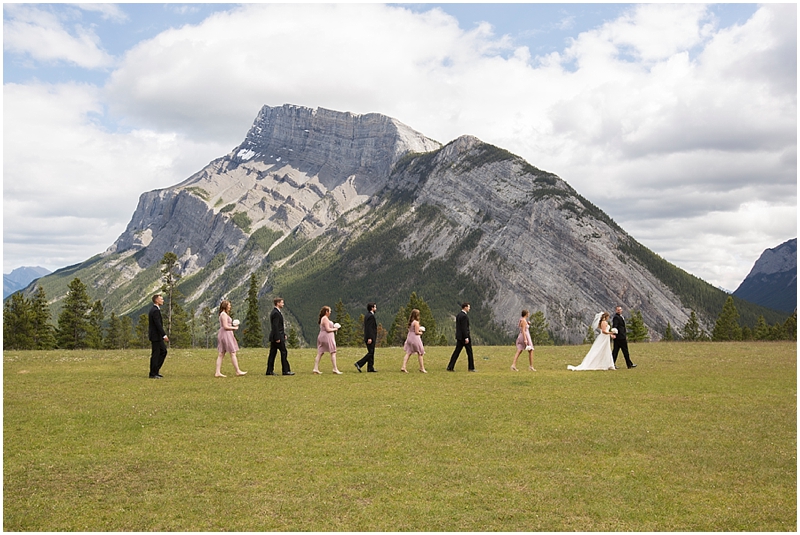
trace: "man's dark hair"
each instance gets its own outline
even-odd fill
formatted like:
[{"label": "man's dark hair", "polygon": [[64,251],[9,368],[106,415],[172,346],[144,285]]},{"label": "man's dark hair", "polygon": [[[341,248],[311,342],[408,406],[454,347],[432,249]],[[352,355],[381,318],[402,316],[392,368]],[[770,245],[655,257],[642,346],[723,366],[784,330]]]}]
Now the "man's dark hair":
[{"label": "man's dark hair", "polygon": [[285,299],[281,298],[283,297],[277,297],[273,299],[273,303],[277,308],[277,304]]},{"label": "man's dark hair", "polygon": [[152,301],[154,305],[155,303],[157,298],[161,296],[160,292],[159,294],[152,295]]},{"label": "man's dark hair", "polygon": [[471,305],[467,302],[465,302],[461,304],[461,307],[462,309],[468,307],[466,306],[470,306]]},{"label": "man's dark hair", "polygon": [[371,312],[372,311],[373,311],[377,303],[371,302],[367,304],[367,310]]}]

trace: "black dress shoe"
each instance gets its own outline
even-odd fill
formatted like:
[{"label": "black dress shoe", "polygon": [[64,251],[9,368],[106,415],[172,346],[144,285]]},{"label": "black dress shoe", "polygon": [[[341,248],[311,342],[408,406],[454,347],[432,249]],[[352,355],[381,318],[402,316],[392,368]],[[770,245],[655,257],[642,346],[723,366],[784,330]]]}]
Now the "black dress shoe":
[{"label": "black dress shoe", "polygon": [[275,376],[278,375],[272,372],[268,372],[264,375],[271,376]]},{"label": "black dress shoe", "polygon": [[630,364],[632,365],[628,366],[628,369],[634,368],[638,365],[634,364]]},{"label": "black dress shoe", "polygon": [[149,378],[152,379],[160,379],[163,377],[159,375],[150,375]]},{"label": "black dress shoe", "polygon": [[162,376],[159,372],[159,374],[157,374],[158,379],[159,378],[163,378],[163,374]]},{"label": "black dress shoe", "polygon": [[354,363],[354,365],[357,369],[360,374],[361,372],[361,368],[358,363]]},{"label": "black dress shoe", "polygon": [[375,373],[378,371],[375,369],[367,369],[368,373]]},{"label": "black dress shoe", "polygon": [[454,372],[454,369],[448,368],[445,370],[449,372]]},{"label": "black dress shoe", "polygon": [[468,372],[476,372],[476,369],[469,369]]},{"label": "black dress shoe", "polygon": [[295,375],[295,372],[289,371],[287,372],[283,372],[282,375],[286,376],[290,376]]}]

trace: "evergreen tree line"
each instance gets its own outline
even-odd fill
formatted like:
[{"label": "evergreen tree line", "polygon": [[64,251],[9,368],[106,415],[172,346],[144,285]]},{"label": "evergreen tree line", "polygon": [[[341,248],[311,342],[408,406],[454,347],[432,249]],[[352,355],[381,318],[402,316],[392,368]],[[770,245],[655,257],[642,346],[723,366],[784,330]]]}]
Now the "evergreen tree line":
[{"label": "evergreen tree line", "polygon": [[[120,349],[149,347],[147,314],[141,314],[135,324],[129,316],[117,316],[113,311],[106,323],[102,301],[91,301],[84,283],[75,277],[70,283],[56,326],[51,325],[51,314],[44,290],[40,285],[28,299],[20,292],[14,293],[5,303],[3,313],[3,349]],[[176,255],[168,251],[160,261],[165,304],[162,310],[171,347],[215,347],[218,327],[216,311],[204,306],[199,315],[195,309],[185,311],[180,302],[182,295],[176,287],[180,279]],[[703,330],[693,309],[686,324],[676,332],[668,322],[663,341],[682,340],[687,341],[796,340],[796,312],[782,323],[768,325],[763,316],[759,317],[754,328],[740,326],[738,313],[733,300],[729,295],[710,334]],[[428,304],[413,291],[406,306],[399,308],[388,331],[379,323],[376,343],[377,347],[402,346],[407,336],[409,316],[414,308],[420,310],[420,324],[427,328],[421,337],[426,346],[449,345],[445,331],[439,328]],[[239,334],[241,347],[264,347],[264,336],[259,315],[257,282],[255,274],[251,274],[243,326]],[[340,298],[334,308],[333,321],[341,325],[336,335],[337,346],[362,346],[364,314],[354,321]],[[531,314],[530,331],[534,345],[550,345],[554,343],[549,333],[549,326],[543,312]],[[628,340],[635,343],[649,340],[649,333],[640,311],[633,309],[627,324]],[[286,345],[293,348],[302,346],[296,328],[289,326]],[[583,342],[590,345],[595,339],[595,331],[589,327]]]},{"label": "evergreen tree line", "polygon": [[[711,333],[706,332],[701,326],[694,310],[690,311],[690,316],[684,326],[676,331],[668,322],[661,341],[764,341],[797,340],[796,325],[797,312],[796,311],[783,322],[777,322],[770,326],[763,316],[759,316],[754,328],[739,325],[739,315],[733,299],[730,295],[724,304]],[[643,321],[641,312],[637,310],[632,310],[630,318],[627,323],[627,337],[629,342],[642,342],[649,340],[649,332]],[[595,332],[590,326],[582,343],[591,344],[595,339]]]}]

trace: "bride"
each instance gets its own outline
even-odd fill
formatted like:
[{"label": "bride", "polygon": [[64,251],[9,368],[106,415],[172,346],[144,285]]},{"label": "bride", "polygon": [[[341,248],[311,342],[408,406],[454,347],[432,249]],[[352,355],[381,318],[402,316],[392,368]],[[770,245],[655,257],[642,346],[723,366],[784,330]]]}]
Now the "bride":
[{"label": "bride", "polygon": [[596,315],[592,324],[593,329],[599,328],[601,332],[597,337],[589,351],[584,358],[580,365],[576,366],[568,365],[568,369],[573,371],[582,370],[611,370],[616,369],[614,365],[610,345],[610,340],[615,338],[615,334],[609,330],[608,320],[609,314],[605,312],[601,312]]}]

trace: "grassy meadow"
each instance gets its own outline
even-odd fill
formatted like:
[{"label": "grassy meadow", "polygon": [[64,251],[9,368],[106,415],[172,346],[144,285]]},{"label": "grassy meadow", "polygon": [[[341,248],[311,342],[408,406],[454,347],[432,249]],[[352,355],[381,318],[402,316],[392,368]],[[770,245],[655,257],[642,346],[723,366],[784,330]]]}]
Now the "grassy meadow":
[{"label": "grassy meadow", "polygon": [[215,350],[171,350],[162,371],[164,380],[147,379],[149,350],[4,352],[3,529],[8,531],[795,531],[797,527],[797,350],[796,343],[671,343],[631,344],[634,370],[571,372],[565,366],[579,363],[589,346],[539,347],[535,353],[536,373],[527,371],[527,354],[520,356],[519,372],[509,371],[513,347],[476,347],[477,373],[466,373],[466,355],[462,353],[454,374],[444,371],[452,347],[430,348],[426,358],[427,376],[419,373],[413,356],[407,374],[400,373],[401,348],[377,349],[376,374],[358,373],[352,363],[365,353],[360,347],[339,349],[340,376],[332,375],[329,356],[322,357],[322,376],[311,375],[315,350],[289,350],[294,377],[264,377],[267,350],[243,349],[238,356],[247,376],[235,378],[229,358],[222,367],[227,379],[213,378]]}]

